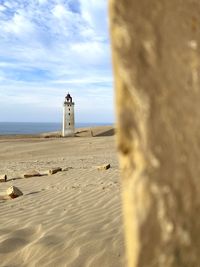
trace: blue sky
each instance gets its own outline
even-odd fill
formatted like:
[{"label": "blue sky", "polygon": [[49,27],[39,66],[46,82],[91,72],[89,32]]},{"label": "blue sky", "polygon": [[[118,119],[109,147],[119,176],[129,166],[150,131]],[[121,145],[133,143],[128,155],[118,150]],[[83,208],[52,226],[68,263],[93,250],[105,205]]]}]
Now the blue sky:
[{"label": "blue sky", "polygon": [[114,122],[113,99],[113,89],[111,63],[110,46],[108,30],[107,0],[4,0],[0,0],[0,121],[24,121],[57,122],[61,121],[62,108],[62,104],[65,94],[69,91],[73,97],[76,107],[76,122]]}]

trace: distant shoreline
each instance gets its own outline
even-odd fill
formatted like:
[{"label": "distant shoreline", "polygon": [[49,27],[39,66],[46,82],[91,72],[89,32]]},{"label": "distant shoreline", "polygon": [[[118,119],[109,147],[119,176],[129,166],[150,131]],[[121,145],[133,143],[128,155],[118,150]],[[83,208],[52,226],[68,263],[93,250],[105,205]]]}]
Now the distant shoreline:
[{"label": "distant shoreline", "polygon": [[[62,127],[61,123],[36,123],[30,122],[24,123],[26,122],[18,123],[16,122],[12,123],[4,122],[0,122],[0,136],[23,136],[36,136],[40,135],[44,133],[56,133],[57,136],[59,132],[61,132]],[[75,128],[76,126],[76,129],[82,128],[86,128],[97,127],[113,125],[113,123],[76,123]]]},{"label": "distant shoreline", "polygon": [[[75,137],[90,137],[109,136],[113,136],[115,133],[115,128],[114,124],[112,125],[105,125],[97,126],[85,127],[81,127],[75,128]],[[56,131],[50,132],[52,131],[48,132],[39,133],[31,134],[0,134],[0,140],[5,139],[22,139],[43,138],[63,138],[61,135],[61,131]]]}]

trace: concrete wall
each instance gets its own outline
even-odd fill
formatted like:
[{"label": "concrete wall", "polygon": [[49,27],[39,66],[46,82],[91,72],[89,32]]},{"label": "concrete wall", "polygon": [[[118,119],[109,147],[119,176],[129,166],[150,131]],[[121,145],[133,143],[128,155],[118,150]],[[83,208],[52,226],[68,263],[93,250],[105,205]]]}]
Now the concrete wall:
[{"label": "concrete wall", "polygon": [[170,0],[166,1],[150,0],[110,0],[110,17],[114,73],[115,77],[116,99],[118,122],[118,146],[122,171],[122,192],[128,263],[128,267],[196,267],[200,266],[200,150],[200,84],[199,75],[200,67],[199,63],[200,25],[200,2],[196,0]]}]

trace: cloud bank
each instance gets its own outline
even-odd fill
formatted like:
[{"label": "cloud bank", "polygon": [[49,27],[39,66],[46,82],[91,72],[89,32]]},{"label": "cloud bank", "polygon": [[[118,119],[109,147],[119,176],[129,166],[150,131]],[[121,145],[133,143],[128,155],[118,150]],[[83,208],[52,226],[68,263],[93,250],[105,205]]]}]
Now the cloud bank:
[{"label": "cloud bank", "polygon": [[107,0],[10,0],[4,1],[0,0],[0,121],[61,121],[62,104],[65,94],[69,91],[74,98],[76,105],[76,120],[80,122],[111,122],[114,120],[113,115],[113,98],[110,50],[108,31]]}]

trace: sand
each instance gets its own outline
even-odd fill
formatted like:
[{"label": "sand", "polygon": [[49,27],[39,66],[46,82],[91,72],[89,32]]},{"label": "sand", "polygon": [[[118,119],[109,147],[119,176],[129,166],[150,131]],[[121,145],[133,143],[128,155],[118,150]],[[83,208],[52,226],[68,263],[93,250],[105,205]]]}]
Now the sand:
[{"label": "sand", "polygon": [[[91,137],[91,129],[79,130],[79,137],[70,138],[10,137],[0,137],[0,174],[7,173],[9,182],[0,183],[0,195],[4,194],[5,190],[11,185],[17,186],[25,194],[21,197],[10,200],[0,200],[0,267],[28,267],[37,266],[60,267],[64,266],[71,267],[120,267],[124,266],[124,252],[123,231],[120,201],[120,190],[119,171],[113,133],[113,129],[108,127],[104,128],[99,127],[94,129]],[[28,170],[34,170],[44,171],[54,167],[71,168],[50,176],[26,178],[20,179],[21,175]],[[94,167],[105,163],[111,163],[111,168],[105,171],[99,171]]]}]

